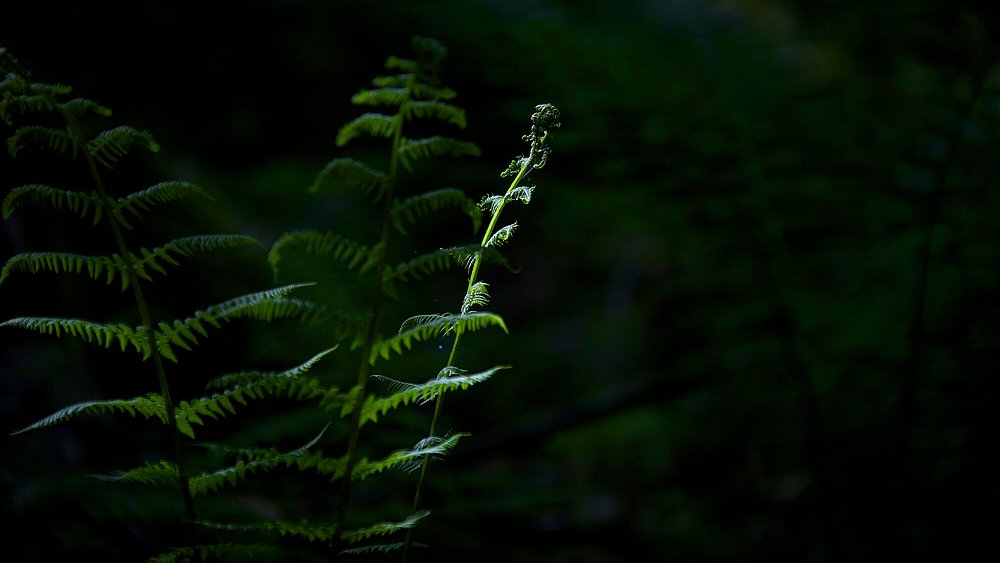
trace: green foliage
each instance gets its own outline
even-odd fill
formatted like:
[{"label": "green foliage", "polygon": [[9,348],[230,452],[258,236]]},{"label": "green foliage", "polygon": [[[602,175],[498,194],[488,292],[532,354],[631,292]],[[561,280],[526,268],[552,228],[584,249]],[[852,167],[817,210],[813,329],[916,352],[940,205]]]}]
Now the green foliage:
[{"label": "green foliage", "polygon": [[[419,314],[404,321],[396,333],[387,336],[380,332],[386,297],[395,282],[415,282],[459,265],[474,278],[481,264],[492,263],[514,270],[495,247],[512,236],[514,225],[494,232],[496,217],[504,202],[485,207],[455,188],[442,188],[397,198],[404,185],[399,169],[412,170],[415,164],[439,157],[479,156],[479,147],[469,142],[439,135],[409,140],[404,130],[412,120],[427,120],[464,128],[468,124],[464,109],[443,101],[455,98],[454,91],[440,86],[437,77],[445,51],[438,42],[416,37],[412,44],[418,56],[414,59],[389,57],[386,68],[404,73],[374,78],[374,89],[361,89],[351,100],[356,105],[379,108],[379,112],[366,112],[341,128],[336,139],[339,147],[362,137],[391,139],[388,172],[377,171],[356,160],[342,157],[331,160],[319,173],[309,191],[315,192],[330,180],[345,188],[363,191],[382,206],[381,238],[371,245],[358,242],[339,233],[305,230],[282,235],[273,245],[268,259],[275,274],[289,251],[321,258],[330,258],[369,278],[375,289],[366,328],[352,341],[352,350],[360,350],[362,360],[355,385],[343,384],[344,394],[316,383],[300,396],[318,400],[322,410],[339,410],[339,416],[348,420],[347,454],[330,458],[319,451],[294,459],[297,470],[311,470],[342,482],[336,523],[344,523],[351,484],[392,469],[421,470],[421,482],[429,460],[445,455],[466,434],[456,433],[444,438],[435,435],[433,423],[429,435],[411,448],[398,450],[375,461],[359,454],[361,429],[397,409],[438,401],[448,391],[466,390],[510,366],[499,366],[472,375],[450,363],[433,379],[418,384],[370,374],[376,363],[405,355],[417,343],[461,335],[496,326],[507,332],[505,321],[497,314],[473,309],[488,304],[487,284],[472,280],[460,313]],[[438,248],[390,265],[396,246],[391,230],[406,236],[407,228],[445,210],[460,210],[472,220],[474,233],[480,229],[484,208],[495,216],[481,243]],[[414,506],[414,516],[399,523],[382,524],[354,532],[341,532],[340,540],[350,544],[374,536],[411,528],[427,513]],[[410,539],[404,542],[371,545],[344,550],[345,554],[377,553],[414,546]],[[531,189],[515,185],[506,193],[507,201],[530,202]],[[370,381],[389,382],[392,393],[381,398],[369,392]],[[247,465],[269,459],[267,453],[247,453]],[[537,155],[547,154],[542,141],[536,141]],[[297,528],[286,526],[277,528],[290,533]],[[540,167],[544,160],[529,160]]]},{"label": "green foliage", "polygon": [[[88,188],[65,189],[39,182],[13,188],[2,201],[5,219],[24,207],[67,211],[93,225],[107,224],[117,249],[106,254],[88,255],[71,252],[24,252],[8,259],[0,272],[0,283],[21,274],[82,275],[131,291],[138,323],[20,315],[0,325],[58,337],[67,336],[108,349],[135,350],[152,370],[159,388],[131,398],[82,401],[60,409],[13,433],[18,435],[91,415],[124,414],[149,421],[174,443],[174,454],[108,475],[96,476],[104,484],[176,491],[185,509],[180,530],[195,524],[221,537],[172,538],[162,543],[180,545],[148,560],[171,561],[270,555],[273,544],[255,537],[253,543],[229,542],[226,533],[247,532],[302,540],[336,548],[344,556],[407,551],[416,544],[410,538],[385,544],[383,537],[412,530],[429,512],[415,505],[408,517],[358,526],[378,519],[347,512],[352,484],[388,479],[388,472],[419,473],[417,499],[429,461],[445,457],[467,433],[436,434],[434,421],[425,437],[410,447],[368,441],[361,428],[380,424],[393,412],[437,403],[435,422],[444,393],[470,389],[511,366],[501,365],[473,374],[448,362],[433,379],[372,375],[373,366],[392,360],[393,372],[406,373],[405,357],[417,344],[496,327],[509,330],[499,314],[477,310],[490,302],[486,283],[474,281],[481,264],[495,264],[515,271],[495,247],[510,237],[514,228],[493,229],[502,203],[485,206],[454,187],[409,192],[404,173],[440,157],[480,156],[477,145],[444,135],[408,139],[414,121],[429,132],[434,126],[466,128],[466,111],[451,102],[457,94],[440,83],[440,66],[446,51],[436,40],[413,38],[414,58],[389,57],[384,66],[395,74],[377,77],[351,99],[353,104],[374,109],[345,124],[336,135],[338,147],[362,138],[389,139],[389,165],[384,172],[352,158],[332,158],[316,175],[308,191],[315,193],[328,186],[350,189],[380,205],[379,240],[361,242],[335,231],[297,230],[276,239],[266,258],[276,277],[289,253],[301,254],[357,272],[359,280],[372,286],[349,302],[320,305],[291,296],[312,283],[295,283],[239,296],[172,320],[156,320],[143,290],[193,255],[257,244],[252,237],[234,234],[184,236],[146,247],[132,243],[130,231],[145,228],[148,215],[164,204],[207,193],[198,184],[170,180],[131,193],[111,195],[102,175],[137,149],[161,150],[151,133],[125,125],[93,133],[88,128],[112,114],[108,108],[84,98],[67,99],[69,87],[32,82],[23,71],[10,71],[0,84],[0,116],[9,124],[27,116],[50,113],[43,125],[25,124],[9,135],[8,150],[14,157],[33,145],[71,156],[91,177]],[[170,388],[182,353],[204,344],[211,331],[237,319],[296,320],[327,340],[328,348],[296,366],[279,371],[237,370],[205,382],[205,392],[174,398]],[[330,522],[311,523],[302,517],[247,525],[198,519],[195,509],[251,479],[261,482],[294,473],[312,473],[340,485],[337,509]],[[285,401],[333,422],[303,446],[290,451],[266,447],[190,443],[217,419],[252,419],[255,408],[282,408]],[[387,334],[382,327],[398,324],[393,283],[418,281],[459,266],[472,276],[460,311],[411,316]],[[472,222],[474,235],[482,226],[484,208],[494,216],[481,243],[413,251],[394,238],[444,212],[457,212]],[[356,382],[343,379],[333,360],[316,369],[347,337],[358,368]],[[189,464],[187,452],[193,444],[206,453],[226,456],[222,464],[197,457]],[[342,307],[367,310],[360,322],[334,312]],[[319,447],[332,423],[342,443]],[[531,188],[524,188],[507,199],[528,202]],[[184,367],[187,384],[199,373],[198,366]],[[389,386],[383,395],[371,391],[372,382]],[[138,454],[139,447],[122,446],[123,453]],[[334,493],[316,490],[318,498]],[[407,514],[394,509],[389,517]]]},{"label": "green foliage", "polygon": [[[26,204],[44,209],[67,209],[80,218],[92,220],[94,226],[105,219],[118,250],[100,257],[67,252],[26,252],[8,259],[0,273],[0,283],[19,273],[84,274],[95,280],[103,277],[108,284],[119,281],[122,291],[131,289],[140,326],[72,318],[19,316],[0,323],[0,327],[19,328],[57,337],[71,336],[105,348],[133,349],[150,363],[160,391],[128,399],[85,401],[68,406],[13,433],[17,434],[46,427],[84,415],[118,413],[158,420],[174,445],[174,459],[148,462],[139,468],[100,478],[105,481],[150,485],[177,484],[186,520],[195,520],[194,497],[204,496],[243,479],[249,474],[270,469],[302,455],[319,440],[322,433],[304,447],[287,453],[273,452],[252,461],[237,460],[234,465],[189,478],[182,437],[195,438],[194,425],[237,413],[234,405],[269,396],[293,397],[298,399],[336,397],[336,391],[322,388],[313,380],[297,379],[331,350],[324,351],[298,367],[278,373],[262,373],[251,382],[245,372],[240,383],[234,376],[220,381],[230,384],[218,393],[174,401],[162,359],[178,362],[177,349],[190,350],[215,328],[235,319],[296,319],[311,324],[330,317],[324,310],[310,303],[289,296],[293,291],[309,284],[294,284],[251,293],[200,309],[185,318],[168,321],[154,321],[141,286],[154,281],[154,274],[166,274],[166,265],[179,266],[180,259],[215,250],[259,244],[248,235],[216,234],[180,237],[151,248],[130,249],[123,233],[134,227],[125,216],[141,221],[154,207],[195,194],[204,195],[204,189],[192,183],[175,181],[163,182],[116,199],[109,194],[98,166],[109,169],[136,147],[158,152],[159,146],[148,132],[122,125],[88,136],[79,117],[109,117],[110,109],[83,98],[61,99],[71,91],[68,87],[31,82],[20,68],[0,68],[6,76],[0,85],[0,116],[9,125],[18,117],[49,113],[66,124],[63,129],[37,125],[20,126],[7,140],[12,157],[31,144],[84,159],[93,189],[85,192],[60,189],[38,182],[11,189],[2,202],[5,219]],[[237,552],[258,553],[258,548],[225,544],[178,548],[152,559],[158,561],[186,560]],[[0,63],[12,60],[0,51]]]}]

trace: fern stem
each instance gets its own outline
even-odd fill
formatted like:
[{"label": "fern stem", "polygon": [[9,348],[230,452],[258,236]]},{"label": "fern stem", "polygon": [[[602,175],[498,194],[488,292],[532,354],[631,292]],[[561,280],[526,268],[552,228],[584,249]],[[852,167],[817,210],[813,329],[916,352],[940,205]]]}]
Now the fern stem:
[{"label": "fern stem", "polygon": [[399,161],[398,151],[402,143],[403,112],[413,87],[412,78],[395,117],[397,123],[392,142],[389,173],[384,198],[381,233],[379,245],[380,252],[374,269],[375,280],[370,317],[361,351],[361,359],[357,382],[358,392],[355,398],[350,424],[350,432],[347,449],[344,476],[341,483],[336,518],[336,522],[342,525],[346,518],[346,513],[352,481],[351,476],[357,459],[357,448],[361,427],[361,417],[371,372],[371,352],[374,345],[378,320],[384,297],[384,272],[387,261],[394,191],[398,179]]},{"label": "fern stem", "polygon": [[[508,188],[494,213],[479,246],[484,247],[492,236],[503,210],[507,203],[507,198],[531,169],[532,163],[530,159],[525,159],[524,163]],[[412,512],[419,511],[423,487],[425,482],[430,459],[430,455],[425,455],[421,461],[421,466],[412,504]],[[445,391],[441,390],[435,401],[435,409],[430,423],[429,436],[434,436],[437,424],[443,405]],[[467,293],[478,280],[478,275],[482,261],[482,250],[477,255],[470,273],[467,289]],[[412,534],[414,528],[408,528],[406,533],[401,561],[407,563],[413,542]],[[462,334],[456,333],[446,366],[452,366],[456,357]]]},{"label": "fern stem", "polygon": [[187,521],[193,522],[196,518],[192,497],[190,491],[183,448],[176,422],[175,406],[172,400],[162,359],[156,344],[149,308],[143,294],[133,260],[129,252],[119,224],[110,204],[111,200],[104,185],[94,159],[90,153],[77,124],[73,116],[64,110],[60,110],[67,123],[71,136],[85,157],[92,179],[99,194],[120,255],[125,265],[124,271],[132,290],[142,325],[147,327],[147,339],[165,408],[177,464],[181,496]]}]

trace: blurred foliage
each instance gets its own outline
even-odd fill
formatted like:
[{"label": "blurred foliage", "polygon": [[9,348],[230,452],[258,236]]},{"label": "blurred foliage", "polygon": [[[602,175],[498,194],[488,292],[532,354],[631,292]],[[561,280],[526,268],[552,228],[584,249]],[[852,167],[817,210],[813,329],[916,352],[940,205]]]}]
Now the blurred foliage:
[{"label": "blurred foliage", "polygon": [[[499,561],[729,561],[955,560],[979,558],[992,547],[989,513],[999,498],[991,454],[997,384],[993,359],[999,346],[1000,196],[995,156],[1000,140],[1000,71],[995,67],[1000,13],[990,1],[851,2],[771,0],[288,2],[255,1],[239,3],[150,2],[131,6],[128,25],[115,24],[91,4],[63,7],[57,17],[28,2],[6,8],[0,40],[42,79],[58,79],[116,110],[118,119],[155,132],[167,154],[146,164],[207,186],[218,200],[201,204],[188,225],[159,225],[164,236],[193,231],[245,232],[268,242],[290,228],[317,226],[335,216],[342,231],[363,230],[349,200],[316,207],[304,188],[333,149],[336,127],[353,115],[346,100],[388,53],[401,52],[412,33],[437,37],[451,49],[445,76],[470,116],[467,135],[484,149],[477,162],[456,162],[441,174],[475,195],[496,189],[496,172],[517,150],[524,117],[537,102],[552,101],[565,118],[545,180],[506,254],[524,272],[498,275],[494,306],[507,319],[512,335],[470,342],[462,356],[510,361],[516,369],[450,403],[444,426],[473,432],[436,471],[426,497],[436,510],[423,535],[436,559]],[[3,475],[13,560],[89,556],[130,561],[148,540],[130,519],[172,506],[130,490],[99,486],[82,476],[130,466],[132,461],[88,449],[99,432],[149,432],[111,417],[6,440]],[[114,383],[96,377],[105,352],[5,331],[2,340],[3,419],[11,430],[64,404],[152,386],[129,364]],[[325,346],[291,327],[286,334],[248,327],[225,338],[248,362],[300,360]],[[179,270],[209,303],[270,281],[264,257],[248,251],[239,271],[215,272],[207,265]],[[0,318],[22,313],[29,293],[53,290],[63,310],[113,309],[124,304],[81,302],[80,291],[38,276],[4,282]],[[333,504],[307,485],[275,502],[249,488],[217,509],[275,516],[296,511],[295,503]],[[81,236],[58,227],[29,230],[27,221],[6,221],[3,256]],[[314,421],[264,413],[241,434],[248,443],[276,442]],[[459,295],[462,279],[445,277],[434,293],[401,294],[400,310]],[[2,159],[3,188],[16,186],[31,164]],[[331,270],[315,276],[350,295],[352,285]],[[415,233],[415,239],[441,243],[437,232]],[[82,497],[101,507],[81,513]]]}]

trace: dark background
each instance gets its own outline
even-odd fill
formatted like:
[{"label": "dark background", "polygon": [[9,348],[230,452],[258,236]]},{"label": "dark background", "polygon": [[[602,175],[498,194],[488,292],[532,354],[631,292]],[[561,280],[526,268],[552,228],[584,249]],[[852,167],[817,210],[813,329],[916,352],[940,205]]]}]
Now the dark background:
[{"label": "dark background", "polygon": [[[114,122],[150,130],[165,148],[160,155],[130,159],[109,176],[111,189],[124,194],[163,179],[196,180],[216,198],[165,208],[137,230],[137,244],[202,232],[250,233],[268,247],[282,232],[303,227],[330,228],[369,241],[376,215],[360,198],[309,195],[304,188],[329,157],[350,155],[378,165],[383,145],[374,142],[335,147],[336,130],[361,111],[348,102],[392,54],[408,56],[410,35],[434,36],[450,48],[443,75],[469,117],[469,128],[454,135],[480,144],[483,157],[420,167],[406,186],[414,192],[454,184],[476,198],[507,187],[496,175],[521,151],[533,105],[549,100],[562,110],[563,125],[530,207],[510,208],[521,229],[505,250],[521,274],[485,273],[512,333],[486,332],[468,339],[459,362],[473,371],[508,362],[516,368],[447,400],[443,429],[472,432],[430,475],[427,505],[434,511],[417,536],[431,546],[422,559],[501,561],[733,561],[981,560],[996,552],[996,418],[1000,217],[997,161],[1000,89],[997,61],[998,13],[992,2],[777,0],[612,2],[443,1],[439,2],[142,2],[123,7],[22,2],[4,7],[0,39],[39,80],[64,83],[115,110]],[[88,478],[169,455],[155,424],[104,415],[5,439],[2,470],[8,561],[80,559],[140,560],[165,546],[155,516],[180,509],[168,490],[160,497]],[[2,419],[12,431],[73,402],[153,392],[154,375],[132,356],[11,329],[2,330]],[[236,323],[171,368],[180,396],[196,396],[206,378],[237,369],[289,367],[329,345],[327,335],[290,324]],[[274,284],[262,250],[249,249],[194,260],[147,289],[163,319]],[[21,274],[0,286],[0,316],[49,315],[129,321],[129,294],[82,277]],[[330,515],[336,487],[288,471],[253,477],[205,507],[211,515],[245,521]],[[298,447],[330,418],[303,403],[290,410],[268,404],[198,434],[240,445]],[[108,251],[104,235],[60,213],[26,213],[4,222],[3,256],[34,250]],[[38,151],[0,160],[0,187],[47,181],[67,188],[87,177],[78,164]],[[456,271],[403,292],[387,313],[386,332],[407,315],[455,309],[465,285]],[[403,474],[358,491],[358,514],[380,519],[404,516],[415,476]],[[332,303],[357,298],[355,277],[299,261],[281,281],[320,280],[302,296]],[[365,435],[374,453],[415,443],[431,412],[426,408],[393,414]],[[456,214],[412,234],[400,253],[473,240]],[[430,345],[418,359],[380,364],[386,375],[418,381],[406,366],[439,366],[445,358]],[[324,366],[326,377],[350,382],[356,361],[344,347]],[[339,445],[336,427],[325,442],[332,456]]]}]

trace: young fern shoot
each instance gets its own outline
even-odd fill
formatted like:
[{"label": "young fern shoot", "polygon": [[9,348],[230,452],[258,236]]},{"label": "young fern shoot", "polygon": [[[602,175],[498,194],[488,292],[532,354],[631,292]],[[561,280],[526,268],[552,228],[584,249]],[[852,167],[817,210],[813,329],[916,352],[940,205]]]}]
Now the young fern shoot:
[{"label": "young fern shoot", "polygon": [[[534,170],[544,168],[551,150],[549,143],[550,134],[561,127],[560,111],[549,103],[537,105],[531,117],[531,131],[522,138],[531,145],[528,155],[516,157],[502,174],[501,178],[514,177],[504,194],[487,196],[482,200],[481,208],[492,215],[479,249],[472,258],[466,293],[461,304],[461,315],[474,315],[480,307],[487,305],[489,301],[488,283],[479,280],[480,268],[487,254],[507,242],[517,227],[517,221],[497,229],[502,212],[508,203],[514,202],[529,203],[535,187],[520,184]],[[414,495],[412,510],[416,512],[422,509],[421,498],[431,456],[426,454],[420,461],[420,471]],[[463,331],[455,330],[449,358],[439,378],[462,371],[454,366]],[[428,434],[430,440],[435,439],[437,422],[442,409],[446,389],[442,388],[436,395],[434,411]],[[402,562],[406,563],[413,546],[413,528],[408,528],[403,548]],[[509,366],[497,366],[491,373]]]},{"label": "young fern shoot", "polygon": [[[285,234],[274,243],[269,258],[276,275],[284,252],[291,250],[345,262],[349,268],[373,276],[370,301],[363,326],[336,332],[336,338],[353,337],[352,349],[360,349],[358,374],[352,388],[335,402],[326,402],[326,409],[335,404],[341,409],[341,416],[349,416],[346,451],[342,458],[341,479],[336,518],[338,527],[345,523],[352,481],[369,474],[370,463],[358,458],[359,438],[362,426],[390,410],[409,403],[425,390],[406,389],[380,400],[369,395],[372,367],[378,358],[388,360],[392,352],[400,353],[414,342],[436,337],[443,324],[459,324],[472,330],[490,325],[489,319],[437,319],[438,326],[416,325],[410,330],[389,338],[380,337],[378,327],[384,302],[392,284],[416,280],[451,266],[458,255],[469,255],[469,249],[443,249],[394,266],[389,263],[393,229],[405,235],[405,226],[441,209],[455,208],[466,212],[477,228],[482,215],[476,203],[454,188],[439,189],[402,199],[397,198],[402,169],[411,170],[417,161],[439,156],[478,156],[480,151],[474,144],[439,135],[410,140],[403,134],[406,124],[416,119],[437,121],[462,128],[466,126],[465,111],[447,102],[457,96],[454,91],[439,84],[438,73],[447,50],[436,40],[416,36],[411,42],[417,58],[408,59],[392,56],[385,63],[386,69],[398,73],[375,77],[372,89],[362,89],[350,100],[356,105],[390,109],[392,113],[366,112],[341,128],[337,137],[338,147],[363,136],[390,139],[388,172],[382,172],[352,158],[334,158],[319,173],[309,191],[317,191],[330,180],[370,195],[374,203],[381,203],[380,239],[371,246],[353,241],[337,233],[306,230]],[[419,445],[398,455],[392,465],[412,465],[411,460],[420,458],[428,447]],[[342,542],[360,541],[361,536],[341,531]]]}]

